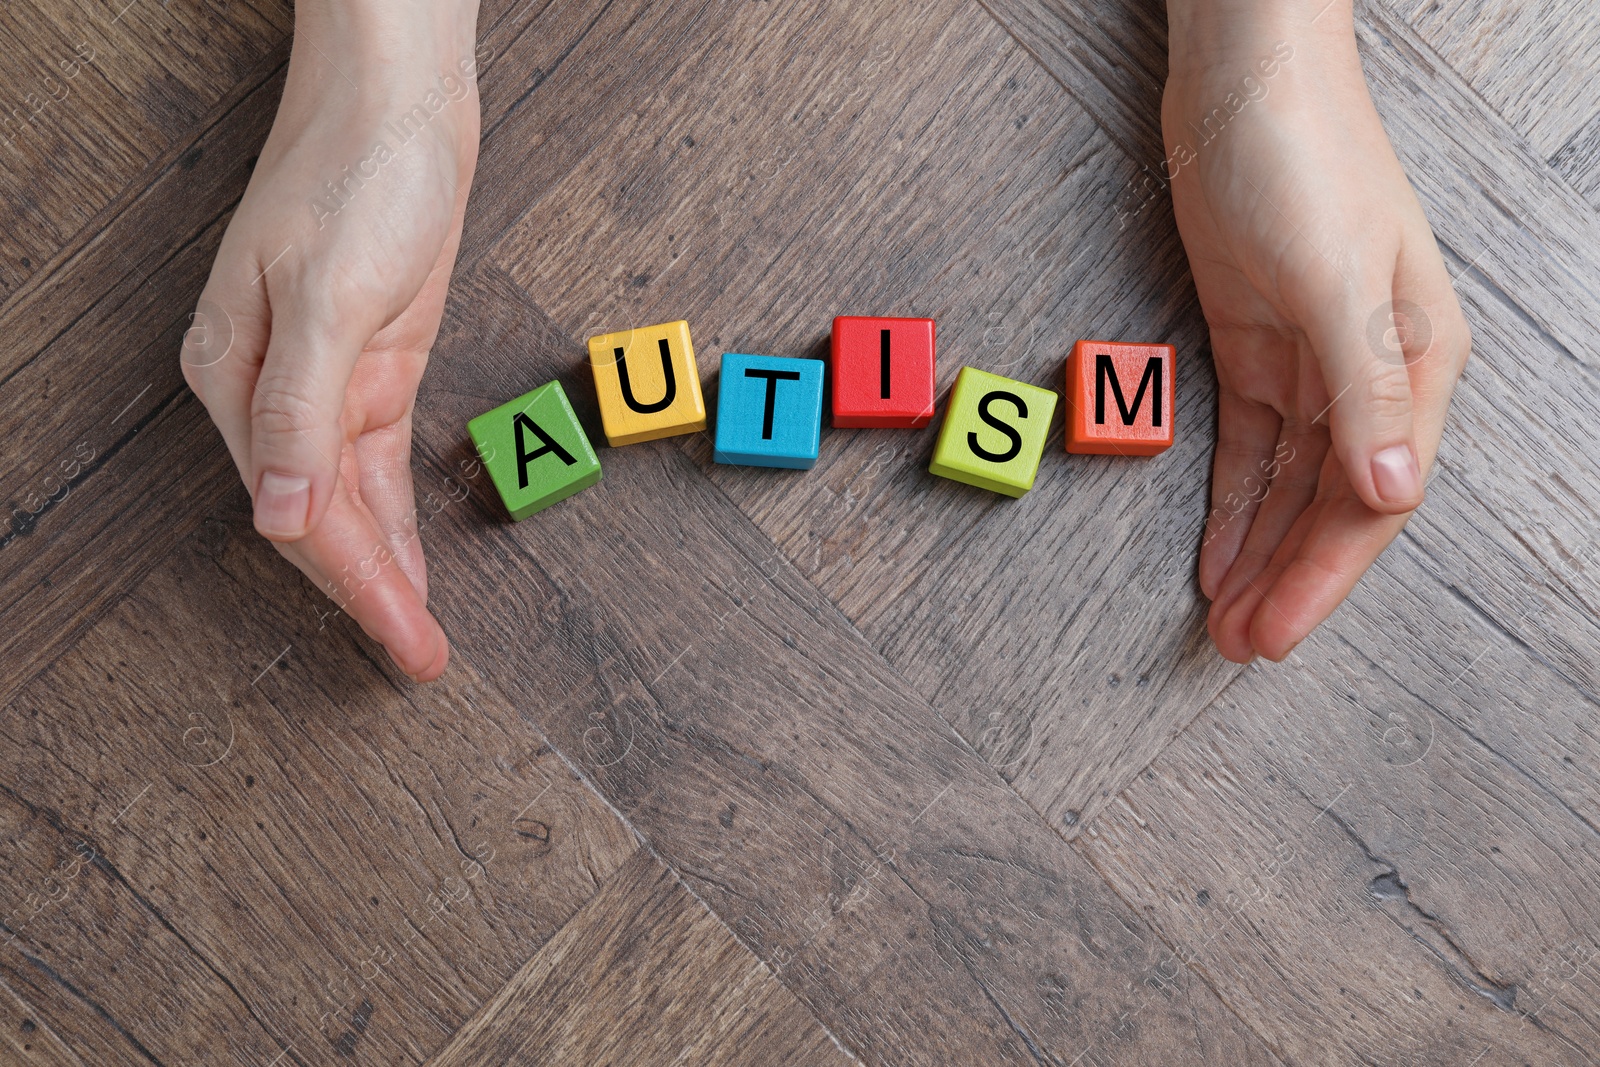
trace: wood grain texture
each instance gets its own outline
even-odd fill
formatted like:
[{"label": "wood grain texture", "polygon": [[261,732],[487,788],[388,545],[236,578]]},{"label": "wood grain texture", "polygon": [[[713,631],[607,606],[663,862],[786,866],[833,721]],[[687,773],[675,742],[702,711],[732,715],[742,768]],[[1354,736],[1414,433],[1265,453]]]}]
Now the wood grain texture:
[{"label": "wood grain texture", "polygon": [[[0,350],[0,431],[11,444],[0,458],[0,499],[7,503],[0,540],[0,610],[30,619],[30,626],[0,630],[0,693],[8,697],[188,532],[227,484],[228,456],[198,402],[183,383],[177,353],[231,210],[249,178],[249,162],[270,125],[282,79],[270,65],[238,100],[219,112],[183,155],[152,176],[150,185],[46,271],[44,280],[5,305],[0,327],[10,342]],[[98,541],[104,554],[85,555]]]},{"label": "wood grain texture", "polygon": [[1600,211],[1600,110],[1552,157],[1552,164],[1594,208]]},{"label": "wood grain texture", "polygon": [[1446,62],[1545,158],[1552,156],[1582,124],[1600,111],[1594,80],[1600,75],[1600,10],[1591,5],[1529,5],[1503,0],[1388,0],[1390,6],[1421,35]]},{"label": "wood grain texture", "polygon": [[[1594,819],[1593,696],[1573,688],[1428,573],[1431,545],[1410,543],[1392,554],[1326,630],[1294,654],[1289,670],[1250,670],[1124,794],[1084,838],[1093,861],[1140,911],[1179,945],[1181,965],[1205,970],[1235,1009],[1290,1062],[1590,1064],[1600,1023],[1600,911],[1589,888],[1600,873],[1600,844]],[[1401,617],[1429,617],[1428,626],[1395,627]],[[1458,651],[1468,647],[1481,657],[1462,670]]]},{"label": "wood grain texture", "polygon": [[[831,320],[817,309],[927,315],[938,319],[941,390],[965,362],[1058,390],[1070,340],[1089,332],[1174,341],[1182,351],[1178,448],[1152,461],[1065,457],[1059,426],[1050,439],[1037,488],[1016,503],[933,477],[925,470],[936,432],[827,432],[818,468],[796,479],[714,465],[703,436],[692,445],[705,473],[752,518],[966,739],[984,753],[1049,820],[1069,831],[1139,770],[1234,673],[1205,643],[1202,601],[1191,579],[1204,510],[1214,384],[1201,355],[1205,335],[1170,221],[1143,212],[1120,229],[1114,214],[1136,172],[1055,83],[977,8],[942,2],[897,8],[892,16],[828,4],[743,9],[630,125],[595,150],[608,168],[577,168],[518,222],[490,255],[571,337],[687,315],[708,375],[724,349],[793,355],[816,354]],[[936,84],[903,75],[926,63],[948,73]],[[778,66],[755,61],[768,48],[790,58]],[[747,128],[777,131],[752,142]]]},{"label": "wood grain texture", "polygon": [[[419,1063],[436,1050],[637,849],[637,838],[569,770],[524,715],[466,669],[441,686],[416,690],[391,668],[380,669],[318,594],[249,531],[248,503],[239,487],[222,510],[10,706],[1,722],[7,754],[0,791],[12,811],[2,899],[25,907],[30,895],[63,898],[21,926],[0,959],[0,973],[87,1062],[118,1062],[147,1054],[158,1062],[270,1062],[287,1048],[286,1063]],[[68,878],[80,840],[96,857]],[[100,1030],[110,1053],[89,1042]]]},{"label": "wood grain texture", "polygon": [[[485,602],[518,643],[468,642],[459,653],[537,715],[555,747],[571,758],[654,848],[852,1052],[873,1063],[1068,1062],[1090,1035],[1116,1024],[1138,982],[1164,951],[1068,848],[871,648],[671,441],[605,451],[605,481],[525,524],[506,525],[486,485],[463,507],[441,509],[427,537],[443,579],[432,602],[449,629],[470,628]],[[416,446],[437,478],[469,458],[462,426],[484,403],[478,392],[511,396],[526,382],[564,377],[593,433],[593,400],[578,388],[585,354],[493,272],[465,284],[437,347],[447,373],[430,379]],[[1122,1060],[1273,1062],[1193,975],[1166,995],[1153,1023]],[[516,669],[527,648],[540,650],[537,678]]]},{"label": "wood grain texture", "polygon": [[483,1065],[703,1065],[709,1067],[738,1064],[841,1065],[853,1063],[805,1009],[660,862],[641,850],[544,946],[430,1063],[430,1067],[479,1067]]},{"label": "wood grain texture", "polygon": [[[238,476],[175,366],[178,338],[277,103],[290,12],[266,2],[109,6],[27,4],[0,12],[0,86],[13,106],[83,28],[125,26],[0,160],[8,234],[0,240],[0,702],[0,1062],[21,1064],[658,1063],[1380,1064],[1588,1064],[1600,1024],[1599,846],[1600,458],[1582,429],[1597,420],[1600,108],[1588,91],[1593,12],[1472,0],[1360,4],[1361,51],[1382,114],[1438,232],[1477,340],[1425,507],[1353,598],[1285,667],[1236,673],[1206,649],[1190,575],[1205,497],[1213,390],[1200,320],[1169,214],[1134,184],[1162,153],[1156,117],[1166,47],[1159,3],[921,0],[914,4],[489,3],[480,17],[485,144],[446,326],[418,408],[417,480],[435,601],[458,653],[443,685],[419,690],[252,533]],[[713,404],[718,351],[815,355],[835,311],[927,313],[939,319],[943,386],[967,363],[1055,388],[1070,340],[1095,332],[1173,341],[1182,350],[1178,448],[1149,463],[1048,454],[1038,488],[1003,503],[925,474],[933,434],[827,433],[819,467],[805,476],[717,467],[703,437],[602,452],[606,481],[527,523],[510,525],[466,447],[465,419],[557,376],[598,435],[581,340],[602,327],[690,317]]]},{"label": "wood grain texture", "polygon": [[54,1032],[41,1026],[28,1004],[9,986],[0,981],[0,1004],[4,1004],[3,1030],[4,1050],[8,1060],[24,1067],[81,1067],[82,1062]]},{"label": "wood grain texture", "polygon": [[194,126],[288,35],[293,9],[277,0],[215,2],[204,0],[102,4],[75,0],[65,3],[33,2],[8,5],[0,16],[0,197],[0,297],[8,296],[46,264],[105,207],[118,199],[131,179],[193,135]]}]

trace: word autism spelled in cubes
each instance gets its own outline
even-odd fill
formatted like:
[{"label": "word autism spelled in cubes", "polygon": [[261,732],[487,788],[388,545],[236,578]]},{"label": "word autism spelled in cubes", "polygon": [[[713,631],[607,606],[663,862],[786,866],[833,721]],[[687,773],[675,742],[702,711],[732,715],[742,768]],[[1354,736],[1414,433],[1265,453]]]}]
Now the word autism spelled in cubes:
[{"label": "word autism spelled in cubes", "polygon": [[[932,319],[844,316],[834,319],[830,360],[729,353],[722,355],[713,456],[716,463],[809,470],[818,460],[826,379],[831,379],[833,426],[840,428],[925,428],[936,415],[935,323]],[[1175,350],[1171,345],[1086,341],[1076,342],[1065,364],[1065,448],[1072,453],[1152,457],[1173,445]],[[951,391],[929,469],[935,475],[1012,497],[1022,497],[1035,483],[1059,401],[1055,391],[964,366]],[[709,423],[688,325],[679,321],[596,336],[587,345],[603,432],[612,448],[703,431]],[[468,431],[512,519],[518,521],[602,480],[601,464],[560,383],[551,382],[468,422]]]}]

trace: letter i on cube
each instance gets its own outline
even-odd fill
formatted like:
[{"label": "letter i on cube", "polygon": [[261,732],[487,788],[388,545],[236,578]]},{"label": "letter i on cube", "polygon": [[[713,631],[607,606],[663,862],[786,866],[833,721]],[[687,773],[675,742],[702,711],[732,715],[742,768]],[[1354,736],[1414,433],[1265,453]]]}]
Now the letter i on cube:
[{"label": "letter i on cube", "polygon": [[1168,449],[1174,442],[1175,347],[1163,344],[1134,344],[1079,340],[1074,346],[1066,366],[1067,415],[1065,448],[1070,453],[1149,457]]},{"label": "letter i on cube", "polygon": [[614,447],[696,432],[707,428],[706,412],[687,322],[679,321],[592,337],[587,344],[607,443]]},{"label": "letter i on cube", "polygon": [[519,398],[469,421],[467,429],[491,478],[513,521],[519,521],[602,480],[601,465],[559,382],[550,382]]},{"label": "letter i on cube", "polygon": [[1013,497],[1021,497],[1033,486],[1058,400],[1055,392],[965,366],[958,376],[930,466],[933,474]]},{"label": "letter i on cube", "polygon": [[920,428],[928,425],[935,413],[935,323],[931,319],[842,316],[834,319],[831,348],[833,426],[840,428]]},{"label": "letter i on cube", "polygon": [[824,365],[820,360],[727,353],[722,356],[714,456],[717,463],[801,469],[810,469],[816,462],[819,451]]}]

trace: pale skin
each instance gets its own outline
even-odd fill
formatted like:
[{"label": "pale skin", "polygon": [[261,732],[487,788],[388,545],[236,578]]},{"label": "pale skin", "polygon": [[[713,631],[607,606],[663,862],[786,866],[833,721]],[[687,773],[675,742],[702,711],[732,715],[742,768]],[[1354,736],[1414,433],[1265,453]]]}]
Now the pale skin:
[{"label": "pale skin", "polygon": [[[1162,108],[1168,151],[1194,138],[1185,125],[1211,112],[1279,41],[1293,46],[1264,95],[1233,115],[1225,130],[1172,170],[1171,197],[1211,334],[1220,392],[1212,511],[1200,556],[1200,587],[1213,602],[1208,627],[1223,656],[1284,658],[1345,596],[1418,506],[1470,339],[1430,229],[1372,108],[1357,59],[1348,1],[1170,0],[1172,66]],[[478,151],[479,119],[473,60],[476,4],[301,0],[285,96],[244,198],[227,229],[183,352],[185,376],[216,422],[252,496],[256,529],[330,596],[417,682],[436,679],[448,665],[449,643],[430,610],[409,465],[412,407],[442,313]],[[1379,331],[1394,347],[1371,343],[1371,320],[1392,301],[1428,326]],[[396,138],[394,121],[420,114],[413,137]]]}]

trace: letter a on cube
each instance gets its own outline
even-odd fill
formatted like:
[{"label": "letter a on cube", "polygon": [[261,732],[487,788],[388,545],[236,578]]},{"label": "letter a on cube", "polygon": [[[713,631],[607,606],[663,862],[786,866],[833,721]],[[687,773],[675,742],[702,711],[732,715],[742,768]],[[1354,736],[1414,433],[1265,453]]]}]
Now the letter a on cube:
[{"label": "letter a on cube", "polygon": [[831,348],[833,426],[840,428],[920,428],[928,425],[935,413],[935,322],[931,319],[842,316],[834,319]]},{"label": "letter a on cube", "polygon": [[678,321],[592,337],[588,342],[590,361],[595,381],[604,432],[611,447],[634,444],[706,429],[706,412],[687,322]]},{"label": "letter a on cube", "polygon": [[717,463],[804,469],[813,468],[819,453],[824,366],[821,360],[750,355],[729,353],[722,356],[714,456]]},{"label": "letter a on cube", "polygon": [[485,466],[513,521],[519,521],[602,480],[601,465],[559,382],[550,382],[519,398],[469,421],[467,429]]},{"label": "letter a on cube", "polygon": [[1053,391],[967,367],[962,369],[950,396],[948,409],[929,469],[933,474],[1013,497],[1021,497],[1033,486],[1058,399]]},{"label": "letter a on cube", "polygon": [[1163,344],[1130,344],[1080,340],[1075,344],[1066,366],[1066,451],[1079,454],[1099,454],[1149,457],[1168,449],[1173,443],[1175,347]]}]

